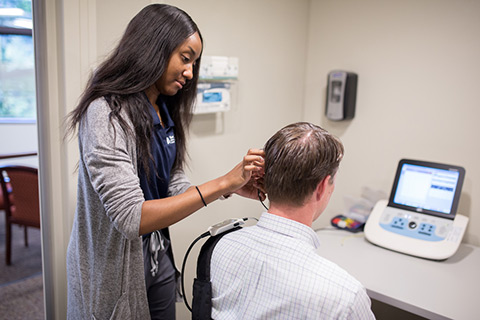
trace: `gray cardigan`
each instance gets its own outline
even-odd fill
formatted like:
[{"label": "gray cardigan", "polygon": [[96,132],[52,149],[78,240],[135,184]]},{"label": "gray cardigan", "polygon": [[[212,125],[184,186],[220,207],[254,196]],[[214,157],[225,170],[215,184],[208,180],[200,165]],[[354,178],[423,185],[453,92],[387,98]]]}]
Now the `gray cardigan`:
[{"label": "gray cardigan", "polygon": [[[80,154],[76,213],[67,253],[68,303],[67,319],[150,319],[145,286],[142,247],[142,242],[139,232],[142,205],[145,200],[139,184],[136,163],[136,146],[134,137],[127,136],[115,119],[112,124],[109,119],[110,108],[102,97],[91,103],[86,114],[79,125],[79,144]],[[181,194],[191,185],[182,171],[173,172],[169,187],[169,195]],[[123,113],[124,119],[129,118]]]}]

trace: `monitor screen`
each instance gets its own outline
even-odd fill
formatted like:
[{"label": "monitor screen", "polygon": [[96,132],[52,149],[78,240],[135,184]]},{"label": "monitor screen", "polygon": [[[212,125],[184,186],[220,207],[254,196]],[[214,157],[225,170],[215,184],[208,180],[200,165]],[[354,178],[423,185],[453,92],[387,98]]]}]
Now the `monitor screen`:
[{"label": "monitor screen", "polygon": [[455,166],[429,162],[403,159],[399,164],[394,183],[390,197],[389,206],[398,207],[412,211],[434,215],[453,219],[456,213],[457,208],[465,173],[464,168]]}]

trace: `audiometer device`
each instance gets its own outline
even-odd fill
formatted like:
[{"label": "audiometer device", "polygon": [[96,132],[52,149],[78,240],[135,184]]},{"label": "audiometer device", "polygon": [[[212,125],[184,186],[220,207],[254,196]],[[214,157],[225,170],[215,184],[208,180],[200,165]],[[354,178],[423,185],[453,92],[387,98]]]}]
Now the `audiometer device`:
[{"label": "audiometer device", "polygon": [[448,258],[456,252],[461,242],[468,223],[468,217],[456,213],[466,170],[462,167],[416,160],[402,159],[398,165],[393,186],[389,200],[381,200],[376,203],[366,223],[364,231],[366,239],[372,243],[385,248],[411,255],[434,260],[443,260]]}]

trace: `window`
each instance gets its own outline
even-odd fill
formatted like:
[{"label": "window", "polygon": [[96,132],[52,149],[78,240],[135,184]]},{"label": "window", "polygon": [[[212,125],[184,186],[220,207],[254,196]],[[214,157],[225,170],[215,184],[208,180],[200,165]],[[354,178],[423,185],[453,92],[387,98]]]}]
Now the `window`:
[{"label": "window", "polygon": [[30,0],[0,0],[0,122],[36,122],[36,116],[35,73],[34,62],[34,54],[32,34],[32,13]]}]

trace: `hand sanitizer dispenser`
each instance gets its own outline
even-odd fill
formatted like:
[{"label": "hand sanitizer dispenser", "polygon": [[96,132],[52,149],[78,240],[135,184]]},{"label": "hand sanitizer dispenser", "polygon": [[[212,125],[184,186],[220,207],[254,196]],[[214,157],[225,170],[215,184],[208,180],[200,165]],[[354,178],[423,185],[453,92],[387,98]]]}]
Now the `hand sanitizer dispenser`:
[{"label": "hand sanitizer dispenser", "polygon": [[331,71],[328,75],[326,110],[326,115],[328,119],[336,121],[351,119],[353,118],[355,113],[356,95],[358,75],[351,72],[337,70],[335,71]]}]

